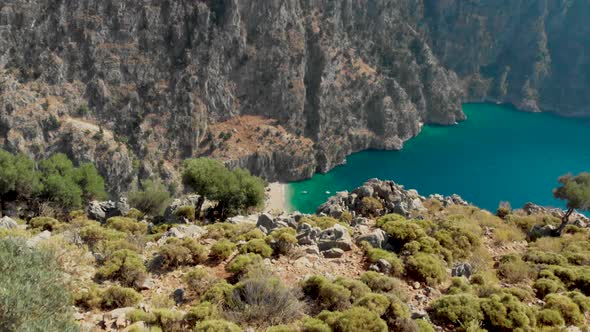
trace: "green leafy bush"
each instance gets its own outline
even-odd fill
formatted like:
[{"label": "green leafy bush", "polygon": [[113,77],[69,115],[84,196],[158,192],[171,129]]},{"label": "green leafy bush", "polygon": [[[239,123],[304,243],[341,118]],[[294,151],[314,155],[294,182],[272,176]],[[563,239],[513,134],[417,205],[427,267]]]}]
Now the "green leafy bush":
[{"label": "green leafy bush", "polygon": [[225,304],[232,294],[234,286],[230,284],[227,281],[223,280],[212,285],[203,295],[202,299],[217,305]]},{"label": "green leafy bush", "polygon": [[504,294],[502,295],[493,295],[488,298],[481,301],[480,305],[484,315],[484,326],[489,330],[505,331],[519,329],[525,329],[530,326],[534,326],[535,321],[532,311],[515,297],[508,294]]},{"label": "green leafy bush", "polygon": [[175,216],[185,218],[190,221],[194,221],[195,219],[195,208],[192,206],[182,206],[175,211]]},{"label": "green leafy bush", "polygon": [[445,295],[438,299],[432,304],[433,317],[439,324],[450,324],[459,325],[463,323],[474,321],[481,321],[484,317],[480,307],[480,300],[475,296],[468,294],[461,294],[457,295]]},{"label": "green leafy bush", "polygon": [[47,217],[34,217],[36,218],[32,218],[29,222],[30,227],[33,229],[44,231],[46,230],[50,231],[54,231],[59,224],[59,221],[53,218]]},{"label": "green leafy bush", "polygon": [[561,282],[546,278],[541,278],[536,280],[533,286],[535,290],[538,297],[542,299],[547,295],[552,293],[556,293],[563,290],[563,286]]},{"label": "green leafy bush", "polygon": [[258,269],[263,266],[263,260],[261,256],[257,254],[253,253],[249,253],[245,254],[241,254],[234,257],[226,267],[226,270],[236,275],[243,275],[251,271]]},{"label": "green leafy bush", "polygon": [[115,230],[102,227],[98,222],[92,222],[80,229],[79,233],[82,240],[91,248],[96,247],[100,242],[105,241],[111,241],[125,239],[127,234]]},{"label": "green leafy bush", "polygon": [[331,327],[321,320],[316,318],[307,317],[301,320],[301,328],[302,332],[332,332],[332,331]]},{"label": "green leafy bush", "polygon": [[210,272],[204,268],[197,267],[193,269],[186,273],[183,277],[184,280],[187,285],[187,289],[195,293],[200,295],[206,291],[214,284],[215,280],[214,276],[212,276]]},{"label": "green leafy bush", "polygon": [[351,294],[351,299],[354,301],[358,299],[371,292],[371,289],[365,284],[361,281],[349,278],[343,277],[338,277],[334,282],[335,284],[340,285],[350,290]]},{"label": "green leafy bush", "polygon": [[136,220],[140,220],[144,217],[144,213],[139,210],[135,208],[131,208],[125,215],[125,217],[130,218]]},{"label": "green leafy bush", "polygon": [[127,249],[123,249],[115,252],[106,259],[103,266],[97,271],[97,277],[103,279],[107,279],[120,281],[123,286],[132,286],[136,284],[140,284],[147,277],[147,272],[143,261],[140,256],[136,253]]},{"label": "green leafy bush", "polygon": [[497,270],[500,277],[506,281],[510,283],[516,283],[520,282],[525,281],[531,278],[533,274],[531,267],[518,256],[514,255],[508,255],[501,258],[500,263]]},{"label": "green leafy bush", "polygon": [[398,297],[393,295],[388,296],[389,301],[389,305],[383,317],[389,325],[393,327],[397,330],[401,329],[398,327],[399,323],[403,323],[403,320],[410,318],[410,312],[407,304],[403,302]]},{"label": "green leafy bush", "polygon": [[407,258],[406,263],[407,274],[413,279],[425,282],[430,285],[436,285],[447,279],[447,273],[443,261],[433,254],[419,253]]},{"label": "green leafy bush", "polygon": [[566,295],[572,299],[578,306],[581,312],[584,314],[590,311],[590,298],[582,294],[581,292],[577,291],[571,291],[573,292],[568,292]]},{"label": "green leafy bush", "polygon": [[426,236],[426,234],[422,228],[416,223],[411,221],[399,220],[392,221],[388,221],[380,227],[390,236],[390,242],[397,248],[402,248],[406,243],[420,239],[422,237]]},{"label": "green leafy bush", "polygon": [[194,332],[241,332],[243,331],[239,326],[234,323],[225,320],[214,319],[210,320],[206,320],[198,323],[194,328]]},{"label": "green leafy bush", "polygon": [[406,218],[404,216],[397,214],[387,214],[377,219],[376,225],[377,227],[381,227],[382,226],[388,222],[393,221],[399,222],[404,221],[406,221]]},{"label": "green leafy bush", "polygon": [[217,260],[225,260],[229,258],[233,253],[236,249],[236,244],[226,239],[222,239],[213,244],[210,249],[210,256]]},{"label": "green leafy bush", "polygon": [[169,238],[163,246],[159,249],[158,253],[161,258],[161,264],[159,268],[167,270],[186,265],[196,265],[203,262],[207,259],[208,253],[205,247],[197,243],[196,239],[188,238],[179,239],[177,238]]},{"label": "green leafy bush", "polygon": [[161,215],[170,202],[170,195],[166,187],[162,183],[155,181],[149,180],[143,183],[143,190],[133,191],[128,194],[128,200],[130,205],[135,208],[146,214],[155,216],[157,215]]},{"label": "green leafy bush", "polygon": [[47,250],[29,248],[23,240],[9,239],[0,239],[0,330],[5,331],[76,331],[77,327],[73,320],[71,308],[71,296],[66,289],[65,278],[53,254]]},{"label": "green leafy bush", "polygon": [[550,252],[542,252],[534,250],[530,250],[532,251],[527,252],[523,258],[525,261],[532,262],[537,264],[556,265],[567,265],[567,259],[561,255],[556,253]]},{"label": "green leafy bush", "polygon": [[241,246],[239,250],[241,254],[252,253],[258,254],[263,257],[267,258],[271,256],[273,252],[272,248],[262,239],[253,239]]},{"label": "green leafy bush", "polygon": [[549,309],[541,309],[537,314],[537,320],[538,324],[542,327],[561,327],[565,325],[565,321],[561,315],[557,310]]},{"label": "green leafy bush", "polygon": [[373,197],[368,197],[368,196],[362,198],[360,208],[360,213],[365,216],[375,216],[379,214],[379,211],[383,209],[383,206],[381,202],[377,199]]},{"label": "green leafy bush", "polygon": [[320,286],[319,291],[318,302],[321,307],[325,309],[329,309],[333,310],[338,309],[343,309],[349,307],[351,304],[351,291],[345,287],[334,283],[328,282],[329,283],[324,283]]},{"label": "green leafy bush", "polygon": [[355,302],[354,305],[364,307],[382,317],[387,311],[390,305],[390,300],[386,296],[381,294],[370,293],[365,295]]},{"label": "green leafy bush", "polygon": [[301,287],[305,295],[309,296],[315,300],[319,295],[319,291],[321,287],[326,284],[331,282],[323,276],[319,275],[312,275],[302,281]]},{"label": "green leafy bush", "polygon": [[205,301],[193,307],[185,314],[184,319],[190,326],[194,326],[198,322],[207,320],[218,319],[222,317],[219,310],[218,305],[212,304],[211,302]]},{"label": "green leafy bush", "polygon": [[372,291],[377,292],[393,292],[397,294],[403,294],[405,297],[405,284],[401,280],[378,273],[374,271],[369,271],[361,275],[361,281],[365,283]]},{"label": "green leafy bush", "polygon": [[378,315],[363,307],[354,307],[342,312],[323,312],[317,317],[327,323],[334,331],[347,332],[355,332],[359,331],[374,332],[384,332],[388,331],[386,323]]},{"label": "green leafy bush", "polygon": [[395,276],[400,276],[404,274],[404,269],[403,262],[394,253],[378,248],[373,248],[369,246],[365,251],[367,258],[370,263],[376,263],[378,260],[383,259],[388,262],[391,266],[391,274]]},{"label": "green leafy bush", "polygon": [[74,294],[74,302],[76,306],[86,309],[91,310],[100,308],[102,304],[102,294],[95,284],[88,288],[76,291]]},{"label": "green leafy bush", "polygon": [[583,324],[584,320],[584,315],[580,311],[580,309],[576,303],[570,298],[564,295],[556,294],[550,294],[545,297],[545,309],[552,309],[558,311],[564,319],[567,324],[572,325],[579,325]]},{"label": "green leafy bush", "polygon": [[295,229],[288,227],[284,227],[286,228],[282,228],[272,231],[271,233],[267,238],[267,242],[271,243],[278,254],[287,254],[298,241],[296,237],[296,233]]},{"label": "green leafy bush", "polygon": [[113,309],[118,308],[135,306],[141,301],[142,297],[139,293],[132,289],[118,286],[111,286],[105,290],[102,294],[102,307],[106,309]]},{"label": "green leafy bush", "polygon": [[123,217],[112,217],[107,220],[107,227],[122,232],[130,234],[142,235],[147,233],[148,228],[147,224],[140,222],[136,221],[135,219]]}]

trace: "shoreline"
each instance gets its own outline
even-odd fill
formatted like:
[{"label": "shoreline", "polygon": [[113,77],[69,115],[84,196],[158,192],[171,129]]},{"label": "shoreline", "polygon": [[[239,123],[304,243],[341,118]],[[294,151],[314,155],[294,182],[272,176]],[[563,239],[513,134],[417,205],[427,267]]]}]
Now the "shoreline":
[{"label": "shoreline", "polygon": [[290,212],[289,205],[287,201],[287,195],[288,185],[287,183],[273,182],[268,185],[266,193],[266,197],[264,209],[264,212],[275,213],[279,214],[286,213]]}]

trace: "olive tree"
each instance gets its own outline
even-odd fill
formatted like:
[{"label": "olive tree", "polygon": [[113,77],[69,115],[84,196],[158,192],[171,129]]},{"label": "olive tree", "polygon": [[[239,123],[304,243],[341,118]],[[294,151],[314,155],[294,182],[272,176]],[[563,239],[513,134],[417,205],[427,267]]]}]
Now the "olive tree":
[{"label": "olive tree", "polygon": [[578,175],[567,174],[560,177],[558,180],[561,185],[553,191],[554,197],[561,200],[565,200],[567,203],[567,212],[563,215],[561,224],[557,231],[560,233],[567,224],[570,216],[575,210],[590,211],[590,173],[583,172]]},{"label": "olive tree", "polygon": [[184,162],[183,182],[186,187],[197,193],[217,202],[216,210],[219,214],[221,219],[223,220],[230,216],[244,211],[249,208],[262,206],[264,199],[264,192],[265,184],[263,180],[257,177],[252,175],[246,170],[241,169],[229,170],[219,161],[207,158],[200,158],[196,159],[189,159]]}]

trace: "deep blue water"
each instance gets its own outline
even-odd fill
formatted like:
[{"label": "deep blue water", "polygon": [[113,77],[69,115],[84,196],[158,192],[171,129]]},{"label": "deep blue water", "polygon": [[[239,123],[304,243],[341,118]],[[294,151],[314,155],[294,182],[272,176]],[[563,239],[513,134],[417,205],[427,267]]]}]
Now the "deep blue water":
[{"label": "deep blue water", "polygon": [[590,171],[590,119],[569,119],[546,113],[532,113],[520,112],[509,106],[490,104],[464,104],[464,111],[468,119],[455,126],[426,126],[418,136],[408,141],[402,151],[365,151],[348,156],[346,165],[339,166],[326,174],[318,174],[308,180],[289,184],[288,197],[292,210],[311,213],[330,196],[337,191],[350,190],[362,185],[366,180],[374,177],[391,180],[417,190],[423,195],[438,193],[445,195],[456,193],[471,203],[494,212],[500,201],[509,201],[513,207],[520,207],[529,201],[548,206],[564,206],[563,202],[555,200],[552,195],[552,189],[557,186],[557,176],[570,172]]}]

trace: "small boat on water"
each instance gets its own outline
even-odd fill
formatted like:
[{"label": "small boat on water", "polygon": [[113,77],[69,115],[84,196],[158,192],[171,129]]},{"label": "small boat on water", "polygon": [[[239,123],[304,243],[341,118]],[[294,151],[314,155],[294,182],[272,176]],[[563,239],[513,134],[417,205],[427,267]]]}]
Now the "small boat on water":
[{"label": "small boat on water", "polygon": [[304,194],[308,194],[308,191],[303,191],[300,193]]},{"label": "small boat on water", "polygon": [[324,192],[327,194],[331,194],[331,192],[329,191]]}]

